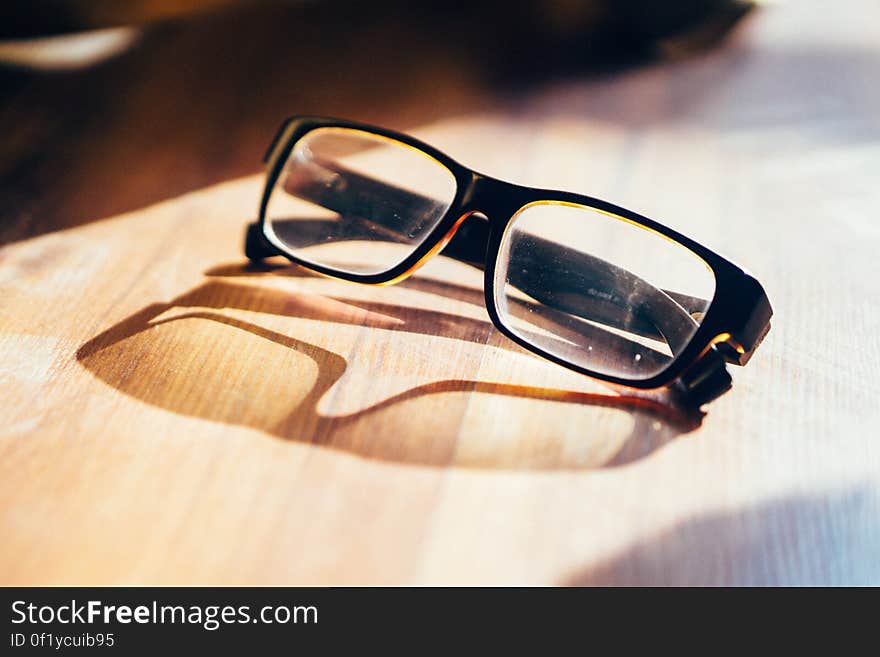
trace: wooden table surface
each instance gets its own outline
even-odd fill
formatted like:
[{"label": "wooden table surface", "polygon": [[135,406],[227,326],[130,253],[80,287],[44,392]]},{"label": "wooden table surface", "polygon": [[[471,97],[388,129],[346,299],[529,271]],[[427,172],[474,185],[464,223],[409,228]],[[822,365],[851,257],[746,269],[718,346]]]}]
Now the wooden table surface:
[{"label": "wooden table surface", "polygon": [[[379,45],[365,64],[354,35],[329,48],[320,30],[303,27],[296,40],[272,12],[327,12],[320,7],[266,9],[256,17],[204,19],[186,30],[168,27],[147,33],[133,51],[98,68],[76,73],[34,75],[4,72],[0,275],[0,584],[880,584],[880,413],[877,402],[880,362],[880,8],[873,2],[818,3],[812,0],[764,7],[744,19],[724,47],[711,53],[597,77],[583,72],[518,85],[488,80],[485,69],[463,68],[452,47],[418,46],[420,36],[392,20],[367,25]],[[773,329],[748,367],[734,371],[734,389],[695,416],[661,394],[625,394],[535,358],[506,341],[490,326],[479,287],[463,266],[439,257],[399,286],[373,288],[318,278],[294,267],[249,271],[241,252],[243,227],[254,215],[260,185],[258,159],[278,120],[292,112],[335,114],[411,131],[476,169],[525,184],[569,189],[608,199],[670,224],[747,267],[764,283],[775,309]],[[230,33],[241,37],[233,47],[216,47]]]}]

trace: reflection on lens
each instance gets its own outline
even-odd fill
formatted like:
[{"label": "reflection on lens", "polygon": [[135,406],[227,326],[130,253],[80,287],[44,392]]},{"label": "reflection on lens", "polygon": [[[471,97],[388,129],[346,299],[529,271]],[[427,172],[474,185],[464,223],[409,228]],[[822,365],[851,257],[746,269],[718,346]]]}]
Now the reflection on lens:
[{"label": "reflection on lens", "polygon": [[524,207],[513,217],[504,234],[495,273],[495,303],[504,325],[529,343],[561,359],[594,372],[630,380],[644,380],[661,373],[693,337],[715,292],[715,277],[703,260],[685,247],[625,219],[584,206],[544,200]]},{"label": "reflection on lens", "polygon": [[305,261],[347,273],[376,274],[388,271],[401,263],[414,252],[441,220],[456,196],[456,180],[447,168],[426,154],[398,141],[350,128],[318,128],[307,133],[295,144],[284,165],[269,199],[266,214],[267,237],[278,246]]}]

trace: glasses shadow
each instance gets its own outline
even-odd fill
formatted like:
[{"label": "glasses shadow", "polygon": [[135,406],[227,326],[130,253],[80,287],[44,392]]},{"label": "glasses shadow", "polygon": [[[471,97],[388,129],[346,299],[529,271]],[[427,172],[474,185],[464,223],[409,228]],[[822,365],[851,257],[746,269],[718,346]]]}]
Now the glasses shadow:
[{"label": "glasses shadow", "polygon": [[[102,382],[137,400],[181,415],[252,428],[275,437],[337,449],[378,460],[439,467],[451,465],[495,469],[587,469],[620,466],[646,457],[673,439],[700,426],[704,414],[669,394],[594,393],[470,379],[444,379],[420,384],[349,413],[328,416],[319,410],[326,396],[346,395],[343,377],[350,369],[347,360],[337,352],[249,321],[254,314],[316,320],[359,327],[372,327],[474,343],[484,347],[497,333],[491,323],[445,312],[344,298],[298,293],[228,281],[223,278],[271,276],[312,277],[300,267],[224,265],[205,272],[210,279],[167,303],[153,303],[97,335],[77,349],[76,360]],[[477,456],[462,456],[458,429],[473,395],[489,395],[559,403],[572,407],[617,409],[631,415],[626,435],[613,435],[603,423],[601,445],[585,436],[583,449],[599,452],[600,460],[585,460],[576,454],[553,458],[523,450],[482,449]],[[483,306],[483,292],[462,286],[414,276],[399,285]],[[443,413],[418,411],[421,399],[444,394]],[[552,435],[552,428],[539,437],[543,444],[556,442],[565,455],[564,438]],[[511,341],[498,339],[496,347],[527,353]]]}]

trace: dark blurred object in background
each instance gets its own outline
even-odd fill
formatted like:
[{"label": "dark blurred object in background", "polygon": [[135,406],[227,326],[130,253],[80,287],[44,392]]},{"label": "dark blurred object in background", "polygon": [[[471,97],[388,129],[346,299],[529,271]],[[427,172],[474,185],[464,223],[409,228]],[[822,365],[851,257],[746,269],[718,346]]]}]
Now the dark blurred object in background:
[{"label": "dark blurred object in background", "polygon": [[487,0],[467,2],[377,0],[368,3],[345,0],[1,0],[0,9],[0,79],[0,123],[9,128],[0,142],[0,205],[6,213],[0,224],[0,244],[104,217],[259,170],[261,154],[282,117],[292,113],[336,115],[404,130],[460,115],[483,111],[554,78],[602,74],[664,53],[699,50],[715,43],[749,7],[738,0],[556,0],[503,3]]},{"label": "dark blurred object in background", "polygon": [[258,0],[5,0],[0,6],[0,39],[35,37],[149,22],[167,19],[189,14],[214,10],[236,5],[257,4]]},{"label": "dark blurred object in background", "polygon": [[[737,0],[672,0],[664,2],[653,0],[531,0],[527,2],[499,2],[495,0],[475,0],[466,3],[431,0],[415,3],[396,0],[377,0],[361,8],[379,20],[385,15],[397,17],[404,13],[412,20],[434,22],[438,28],[448,28],[451,20],[457,30],[438,32],[437,37],[458,41],[465,35],[508,52],[534,51],[535,44],[549,46],[547,57],[558,60],[558,53],[634,52],[649,48],[664,40],[685,35],[697,35],[697,41],[719,34],[746,9],[747,3]],[[267,5],[271,2],[297,5],[312,4],[314,0],[5,0],[0,5],[0,39],[21,39],[112,27],[160,22],[193,14],[239,9],[243,6]],[[319,0],[330,5],[362,4],[344,0]]]}]

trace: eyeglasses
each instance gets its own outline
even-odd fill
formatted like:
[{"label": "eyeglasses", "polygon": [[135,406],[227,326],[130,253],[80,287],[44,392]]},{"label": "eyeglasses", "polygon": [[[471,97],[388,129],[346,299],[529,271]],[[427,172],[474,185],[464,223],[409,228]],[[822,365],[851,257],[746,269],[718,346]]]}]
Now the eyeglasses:
[{"label": "eyeglasses", "polygon": [[247,228],[245,253],[252,262],[279,255],[318,273],[350,281],[376,285],[400,282],[437,253],[483,270],[486,307],[494,325],[511,340],[548,360],[598,379],[643,390],[675,384],[695,404],[707,403],[729,389],[731,380],[724,363],[745,365],[769,329],[772,310],[762,286],[745,271],[692,240],[656,222],[601,200],[563,191],[530,188],[494,179],[462,166],[434,148],[404,134],[337,119],[292,116],[283,123],[264,158],[268,172],[257,221]]}]

